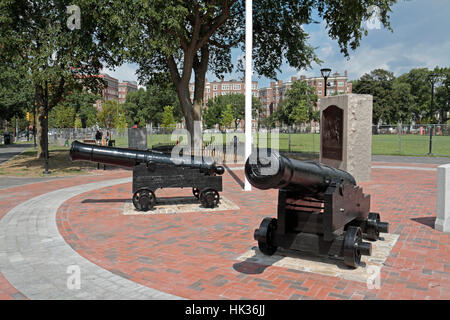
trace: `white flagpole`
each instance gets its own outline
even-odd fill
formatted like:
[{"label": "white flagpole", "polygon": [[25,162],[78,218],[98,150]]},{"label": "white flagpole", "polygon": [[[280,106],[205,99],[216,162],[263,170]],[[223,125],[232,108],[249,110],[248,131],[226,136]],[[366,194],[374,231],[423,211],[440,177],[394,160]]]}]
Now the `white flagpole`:
[{"label": "white flagpole", "polygon": [[[253,34],[252,17],[252,0],[245,0],[245,7],[246,19],[245,26],[246,24],[245,37],[245,60],[246,64],[245,69],[245,161],[249,158],[252,148],[252,38]],[[249,182],[245,176],[245,180],[244,191],[251,191],[251,186]]]}]

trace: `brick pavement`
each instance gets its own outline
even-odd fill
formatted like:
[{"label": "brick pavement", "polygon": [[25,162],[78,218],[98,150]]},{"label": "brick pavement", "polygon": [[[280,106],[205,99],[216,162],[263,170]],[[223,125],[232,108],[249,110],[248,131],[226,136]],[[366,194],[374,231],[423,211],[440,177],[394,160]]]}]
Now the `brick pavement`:
[{"label": "brick pavement", "polygon": [[[243,171],[235,171],[233,176],[228,173],[224,176],[224,195],[238,205],[242,210],[209,213],[197,212],[166,215],[126,216],[122,214],[124,201],[130,197],[131,183],[111,186],[73,197],[60,206],[56,218],[59,231],[69,245],[83,257],[114,274],[142,285],[185,298],[196,299],[450,299],[450,270],[449,235],[433,230],[436,206],[436,171],[375,168],[372,172],[372,181],[363,184],[364,191],[372,195],[372,210],[380,212],[383,220],[390,222],[390,231],[399,235],[397,242],[381,271],[381,290],[369,290],[364,283],[277,267],[236,260],[236,258],[256,245],[252,235],[263,217],[276,215],[276,191],[253,190],[250,194],[242,192],[240,187]],[[58,182],[56,186],[42,185],[36,191],[36,184],[7,190],[0,197],[0,218],[18,203],[11,203],[12,195],[22,201],[36,195],[72,185],[128,176],[129,172],[117,172],[108,176],[76,178]],[[0,298],[25,298],[24,294],[14,289],[0,274]],[[160,190],[156,193],[165,196],[187,195],[191,190]],[[433,168],[433,165],[413,164],[414,167]],[[385,165],[407,166],[393,163]]]}]

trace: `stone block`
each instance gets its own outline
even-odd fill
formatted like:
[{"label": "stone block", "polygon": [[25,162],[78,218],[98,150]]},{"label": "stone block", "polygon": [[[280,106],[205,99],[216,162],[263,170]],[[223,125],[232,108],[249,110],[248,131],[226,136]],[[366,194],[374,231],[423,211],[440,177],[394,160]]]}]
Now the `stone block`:
[{"label": "stone block", "polygon": [[347,171],[354,176],[357,182],[369,181],[371,176],[372,122],[373,99],[372,95],[345,94],[344,95],[332,96],[321,98],[319,104],[321,119],[321,130],[320,134],[321,138],[320,162],[326,165]]},{"label": "stone block", "polygon": [[435,229],[442,232],[450,232],[450,164],[446,164],[438,167],[437,170],[437,215],[435,223]]}]

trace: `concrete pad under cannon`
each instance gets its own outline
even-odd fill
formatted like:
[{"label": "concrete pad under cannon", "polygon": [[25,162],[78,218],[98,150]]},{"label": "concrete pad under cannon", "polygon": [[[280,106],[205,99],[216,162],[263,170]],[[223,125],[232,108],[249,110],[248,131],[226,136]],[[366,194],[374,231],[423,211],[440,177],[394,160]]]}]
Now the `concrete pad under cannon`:
[{"label": "concrete pad under cannon", "polygon": [[379,273],[391,251],[395,245],[399,236],[395,234],[381,234],[382,240],[372,242],[372,256],[361,256],[362,265],[355,269],[346,266],[342,260],[335,259],[317,256],[311,254],[279,248],[274,255],[270,256],[264,255],[256,246],[237,258],[237,260],[255,263],[270,266],[275,266],[297,271],[314,273],[329,276],[339,277],[343,279],[367,283],[374,280],[376,273]]},{"label": "concrete pad under cannon", "polygon": [[239,210],[240,208],[230,200],[228,198],[221,196],[218,206],[214,208],[204,208],[195,197],[190,196],[186,197],[161,197],[157,198],[157,202],[155,206],[152,210],[146,211],[137,211],[131,201],[125,202],[123,210],[123,215],[143,215],[166,214],[172,214],[194,212],[214,212],[230,210]]}]

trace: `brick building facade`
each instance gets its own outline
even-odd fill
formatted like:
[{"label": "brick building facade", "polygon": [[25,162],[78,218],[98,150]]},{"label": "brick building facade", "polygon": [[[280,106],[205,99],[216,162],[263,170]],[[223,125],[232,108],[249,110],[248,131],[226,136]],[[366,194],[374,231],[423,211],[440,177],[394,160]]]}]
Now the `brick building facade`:
[{"label": "brick building facade", "polygon": [[[291,77],[290,81],[286,82],[280,80],[277,82],[271,82],[269,87],[259,89],[259,97],[264,111],[263,114],[266,117],[270,116],[277,108],[286,95],[286,93],[289,89],[294,81],[299,80],[303,80],[307,82],[311,86],[315,88],[315,92],[319,99],[324,96],[325,92],[324,87],[324,77],[315,77],[307,78],[301,75],[300,79],[296,77]],[[338,73],[335,73],[327,79],[327,94],[328,96],[336,94],[351,93],[352,91],[352,84],[348,80],[347,72],[346,70],[343,76]]]},{"label": "brick building facade", "polygon": [[[218,81],[208,82],[206,79],[205,84],[204,97],[203,101],[204,107],[209,99],[213,99],[215,97],[228,94],[245,94],[245,82],[241,80]],[[252,95],[258,98],[258,85],[257,81],[252,81]],[[189,87],[190,97],[192,102],[194,96],[194,83],[190,83]]]},{"label": "brick building facade", "polygon": [[124,81],[119,83],[118,93],[118,97],[119,103],[124,103],[126,102],[126,98],[128,93],[137,91],[138,89],[137,83],[134,81]]}]

